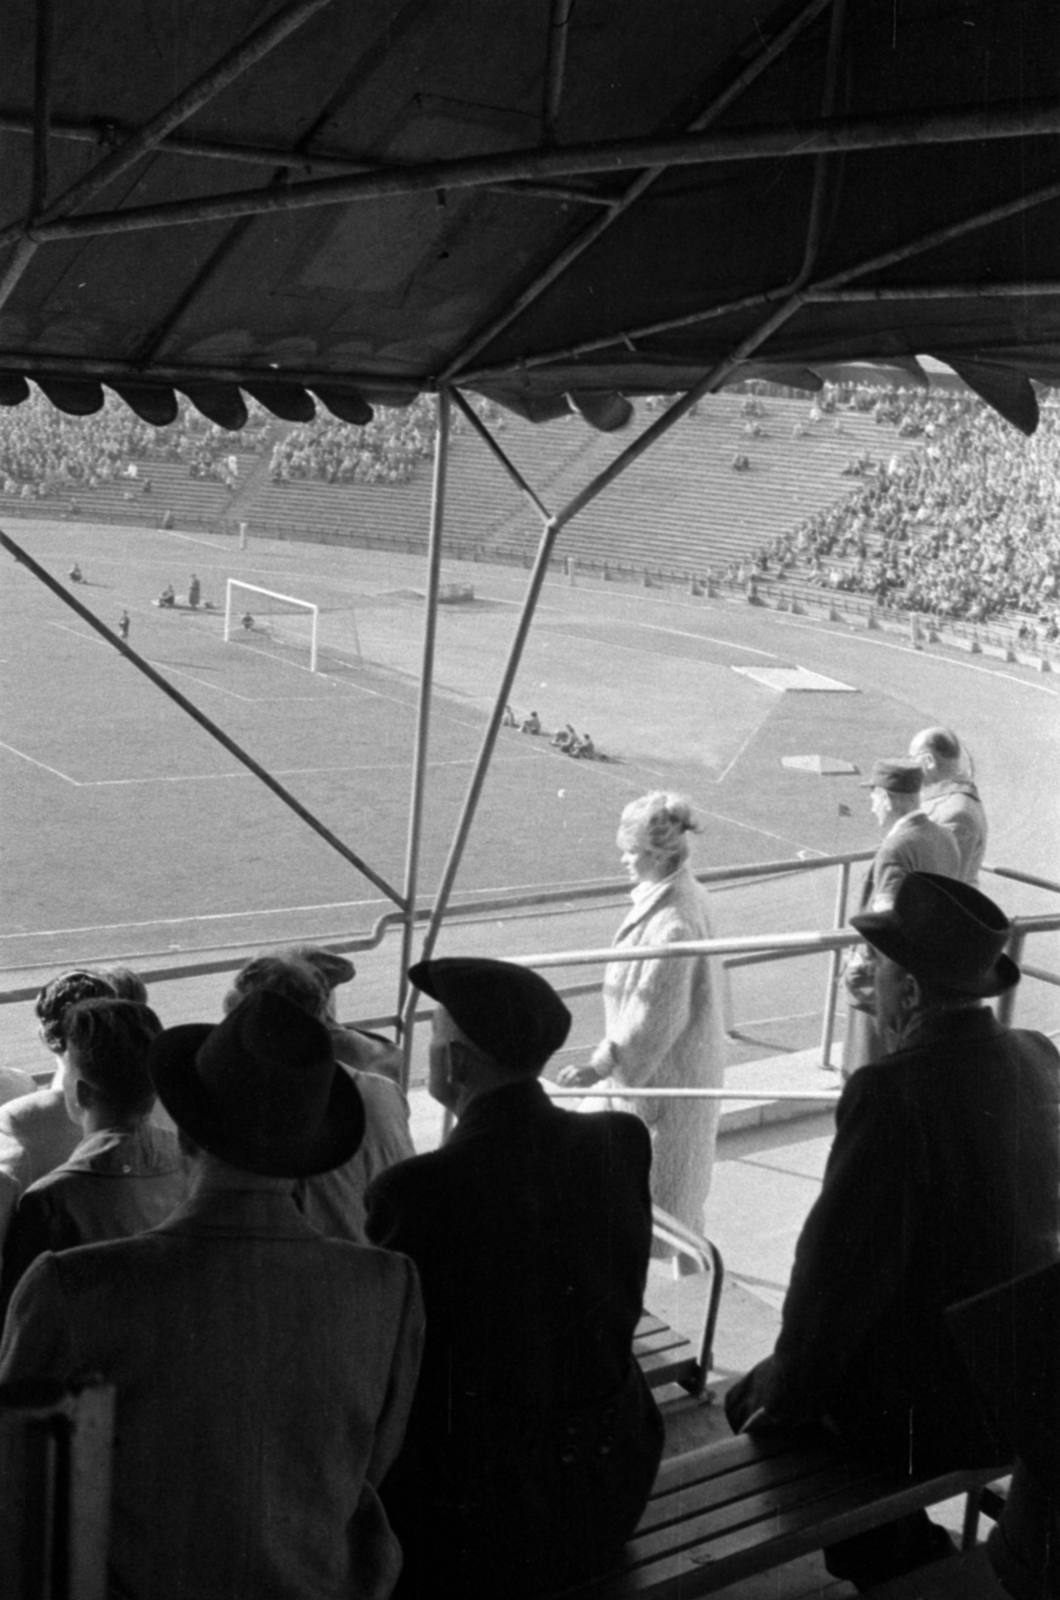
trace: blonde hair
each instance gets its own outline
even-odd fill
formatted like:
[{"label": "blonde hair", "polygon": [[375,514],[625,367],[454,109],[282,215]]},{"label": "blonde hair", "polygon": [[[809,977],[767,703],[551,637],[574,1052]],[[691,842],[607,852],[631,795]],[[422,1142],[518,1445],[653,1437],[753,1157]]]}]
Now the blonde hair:
[{"label": "blonde hair", "polygon": [[669,873],[674,871],[687,860],[690,850],[689,834],[702,831],[695,821],[690,801],[678,794],[664,791],[654,791],[626,805],[621,815],[619,827],[619,838],[650,850],[659,857]]}]

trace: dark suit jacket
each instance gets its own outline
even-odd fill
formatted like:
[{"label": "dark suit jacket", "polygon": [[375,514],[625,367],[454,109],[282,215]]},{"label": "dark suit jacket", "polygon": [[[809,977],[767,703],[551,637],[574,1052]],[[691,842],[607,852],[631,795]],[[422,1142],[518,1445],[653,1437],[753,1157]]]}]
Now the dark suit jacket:
[{"label": "dark suit jacket", "polygon": [[843,1092],[837,1111],[837,1129],[821,1192],[801,1233],[775,1354],[752,1375],[751,1398],[788,1423],[830,1415],[846,1436],[887,1457],[928,1467],[992,1463],[1009,1449],[990,1424],[944,1321],[945,1307],[1060,1257],[1060,1056],[1041,1034],[1006,1029],[983,1007],[959,1012],[918,1032],[903,1050],[858,1071]]},{"label": "dark suit jacket", "polygon": [[423,1594],[514,1595],[557,1581],[590,1565],[631,1531],[650,1491],[661,1448],[661,1421],[630,1350],[641,1307],[651,1239],[650,1137],[640,1120],[622,1113],[580,1115],[555,1108],[536,1079],[488,1093],[472,1102],[442,1149],[391,1168],[368,1189],[368,1237],[413,1258],[420,1272],[427,1320],[424,1360],[403,1455],[383,1493],[410,1566],[400,1593],[417,1593],[417,1573],[424,1573]]}]

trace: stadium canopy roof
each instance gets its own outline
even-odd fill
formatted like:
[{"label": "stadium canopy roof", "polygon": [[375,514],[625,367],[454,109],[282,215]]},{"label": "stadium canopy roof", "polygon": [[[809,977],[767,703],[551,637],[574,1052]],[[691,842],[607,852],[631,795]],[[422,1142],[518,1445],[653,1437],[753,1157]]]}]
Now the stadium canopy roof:
[{"label": "stadium canopy roof", "polygon": [[1028,433],[1038,418],[1032,380],[1060,381],[1060,11],[1049,0],[249,0],[6,0],[0,61],[0,401],[18,404],[31,377],[62,410],[90,414],[108,385],[151,422],[172,420],[178,390],[225,427],[245,421],[244,390],[281,417],[307,421],[317,401],[347,421],[443,385],[477,391],[538,420],[576,407],[599,428],[623,425],[628,394],[684,392],[758,375],[813,389],[840,362],[877,361],[923,381],[914,357],[938,357]]}]

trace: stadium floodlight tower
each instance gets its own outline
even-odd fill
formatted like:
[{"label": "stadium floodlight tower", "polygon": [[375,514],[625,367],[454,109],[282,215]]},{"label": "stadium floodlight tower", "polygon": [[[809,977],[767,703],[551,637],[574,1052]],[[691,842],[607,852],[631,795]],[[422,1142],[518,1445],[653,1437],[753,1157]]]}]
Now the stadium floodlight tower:
[{"label": "stadium floodlight tower", "polygon": [[226,596],[223,638],[225,642],[265,634],[277,643],[298,649],[308,648],[310,672],[317,672],[319,611],[317,604],[231,578],[226,582]]}]

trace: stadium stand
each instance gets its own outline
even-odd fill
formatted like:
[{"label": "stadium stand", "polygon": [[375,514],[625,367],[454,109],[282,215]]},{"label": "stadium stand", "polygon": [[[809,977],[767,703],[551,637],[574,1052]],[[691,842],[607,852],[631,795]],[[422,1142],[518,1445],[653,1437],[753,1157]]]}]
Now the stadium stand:
[{"label": "stadium stand", "polygon": [[[601,576],[723,584],[772,603],[819,605],[830,597],[857,597],[860,604],[977,626],[989,621],[1023,642],[1055,644],[1060,632],[1060,405],[1046,397],[1036,437],[1017,441],[998,416],[967,393],[872,390],[844,383],[812,399],[758,384],[705,401],[627,473],[620,488],[592,503],[563,533],[562,561]],[[235,531],[245,521],[257,536],[359,544],[413,552],[425,548],[434,435],[432,402],[425,396],[401,410],[380,410],[365,428],[354,428],[321,414],[308,426],[277,422],[252,403],[249,427],[235,436],[185,410],[169,428],[155,429],[137,420],[114,398],[92,419],[66,419],[40,398],[0,416],[0,508],[21,515]],[[448,550],[455,557],[529,565],[539,538],[539,521],[469,424],[456,416],[447,494]],[[633,431],[598,433],[575,415],[541,429],[478,399],[475,407],[546,504],[559,508],[626,446]],[[651,397],[636,404],[638,429],[666,404]]]}]

